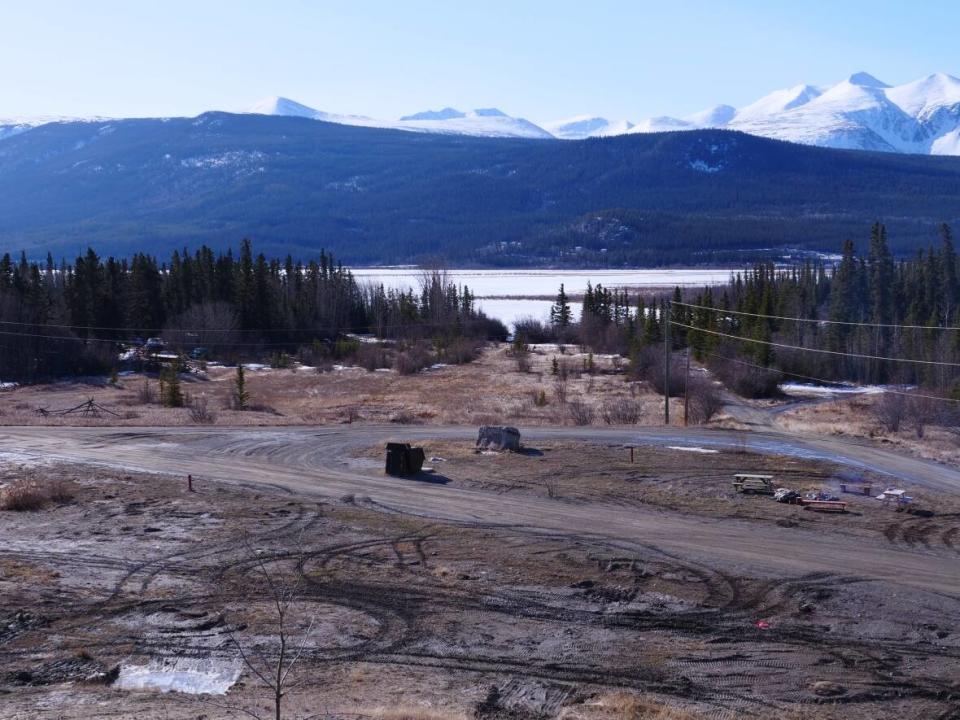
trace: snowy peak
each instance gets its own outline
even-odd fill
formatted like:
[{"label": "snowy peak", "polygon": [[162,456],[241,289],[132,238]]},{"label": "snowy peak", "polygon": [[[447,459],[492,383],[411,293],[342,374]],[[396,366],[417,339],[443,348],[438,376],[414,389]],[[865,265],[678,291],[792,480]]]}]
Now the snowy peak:
[{"label": "snowy peak", "polygon": [[602,117],[586,115],[581,115],[562,120],[543,124],[544,128],[556,137],[562,139],[578,140],[590,137],[602,137],[623,134],[631,130],[635,126],[627,120],[620,120],[612,121]]},{"label": "snowy peak", "polygon": [[811,85],[803,84],[776,91],[738,110],[722,105],[684,118],[658,117],[641,122],[629,132],[654,132],[712,127],[721,127],[788,141],[828,147],[893,152],[932,154],[960,154],[960,80],[946,73],[938,73],[893,88],[869,73],[861,71],[830,87],[822,89]]},{"label": "snowy peak", "polygon": [[887,96],[907,114],[916,117],[927,116],[941,108],[954,106],[960,103],[960,79],[944,73],[936,73],[909,83],[887,90]]},{"label": "snowy peak", "polygon": [[845,82],[850,84],[870,88],[887,88],[891,87],[868,73],[862,71],[852,74]]},{"label": "snowy peak", "polygon": [[729,105],[720,104],[712,107],[705,110],[685,117],[683,121],[695,127],[702,128],[708,128],[721,126],[732,120],[736,112],[736,108]]},{"label": "snowy peak", "polygon": [[463,118],[466,114],[452,107],[446,107],[438,111],[431,110],[419,112],[414,114],[401,117],[399,121],[435,120],[445,120]]},{"label": "snowy peak", "polygon": [[402,117],[398,120],[379,120],[364,116],[335,114],[318,110],[288,98],[276,96],[264,99],[247,109],[245,113],[279,116],[301,117],[340,124],[434,133],[497,137],[518,137],[536,139],[549,139],[554,137],[550,133],[524,119],[511,117],[497,108],[482,108],[466,112],[450,107],[435,111],[429,110]]},{"label": "snowy peak", "polygon": [[303,117],[314,118],[321,113],[312,108],[287,98],[276,96],[272,96],[261,100],[244,111],[245,113],[265,115]]},{"label": "snowy peak", "polygon": [[803,105],[820,96],[823,92],[818,88],[811,85],[802,84],[774,92],[737,111],[736,118],[741,121],[766,117],[776,113],[780,113]]}]

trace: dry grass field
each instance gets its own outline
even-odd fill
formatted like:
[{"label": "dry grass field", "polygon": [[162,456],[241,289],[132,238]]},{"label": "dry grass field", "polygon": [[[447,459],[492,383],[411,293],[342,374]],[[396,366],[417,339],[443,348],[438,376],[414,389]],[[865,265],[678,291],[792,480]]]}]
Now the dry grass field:
[{"label": "dry grass field", "polygon": [[[240,412],[228,408],[236,370],[210,366],[204,377],[184,376],[181,389],[192,398],[205,398],[217,425],[322,425],[356,421],[380,423],[482,424],[508,422],[527,425],[575,423],[570,407],[580,400],[593,410],[592,422],[603,423],[603,402],[623,398],[635,407],[638,421],[654,423],[662,417],[662,400],[639,383],[626,383],[623,358],[600,356],[593,357],[593,375],[582,372],[590,356],[567,347],[562,355],[554,346],[533,346],[529,371],[521,372],[507,344],[490,345],[477,361],[465,365],[435,367],[413,375],[401,375],[391,370],[367,371],[361,368],[336,366],[331,372],[318,373],[312,368],[273,369],[259,365],[245,373],[252,410]],[[157,379],[134,374],[121,376],[115,386],[98,377],[87,382],[65,382],[23,387],[0,394],[0,424],[91,424],[145,426],[195,424],[188,408],[166,408],[142,401],[144,383],[151,385],[156,396]],[[36,411],[41,408],[57,410],[75,406],[91,398],[118,414],[98,418],[41,416]],[[571,369],[565,381],[552,374],[552,358]],[[678,413],[682,403],[674,399]]]}]

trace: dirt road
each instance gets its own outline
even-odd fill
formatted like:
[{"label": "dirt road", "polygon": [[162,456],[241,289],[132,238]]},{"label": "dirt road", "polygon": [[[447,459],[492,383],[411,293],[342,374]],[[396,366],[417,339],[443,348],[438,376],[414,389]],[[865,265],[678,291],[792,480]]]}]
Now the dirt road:
[{"label": "dirt road", "polygon": [[[334,429],[168,428],[125,430],[106,428],[4,428],[0,433],[0,452],[15,452],[27,458],[107,465],[184,476],[190,472],[198,482],[208,479],[251,486],[268,485],[302,496],[337,500],[352,495],[352,502],[370,508],[478,526],[522,527],[527,532],[613,540],[625,547],[652,547],[696,561],[762,576],[779,577],[822,573],[885,580],[952,595],[960,594],[960,556],[949,549],[891,547],[865,540],[844,542],[799,528],[760,526],[744,521],[718,520],[643,508],[626,508],[597,502],[572,504],[547,498],[516,497],[478,490],[386,478],[376,467],[350,457],[350,450],[387,440],[426,437],[468,439],[474,430],[461,427],[385,427],[352,425]],[[828,460],[844,465],[889,473],[892,478],[941,492],[960,493],[960,472],[920,460],[897,456],[874,447],[827,439],[793,438],[772,433],[741,433],[711,430],[560,428],[525,432],[524,441],[534,447],[539,439],[571,439],[613,444],[648,443],[667,445],[735,446],[754,451]]]}]

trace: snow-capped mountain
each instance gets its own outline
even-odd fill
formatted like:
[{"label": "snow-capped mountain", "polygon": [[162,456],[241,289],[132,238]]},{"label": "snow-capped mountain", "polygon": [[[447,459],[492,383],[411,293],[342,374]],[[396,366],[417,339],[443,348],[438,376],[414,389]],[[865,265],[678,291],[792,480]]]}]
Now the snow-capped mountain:
[{"label": "snow-capped mountain", "polygon": [[[537,124],[490,107],[465,111],[450,107],[419,112],[388,120],[356,115],[325,112],[283,97],[269,97],[242,111],[251,114],[301,117],[340,124],[433,133],[475,136],[574,140],[627,134],[722,128],[787,141],[833,148],[943,155],[960,155],[960,79],[940,72],[893,88],[865,72],[859,72],[828,88],[802,84],[773,92],[739,109],[723,103],[684,117],[657,116],[635,124],[627,120],[613,120],[590,114]],[[70,122],[89,119],[46,117],[0,119],[0,140],[51,122]]]},{"label": "snow-capped mountain", "polygon": [[426,111],[404,116],[396,120],[380,120],[362,116],[334,114],[320,111],[286,98],[272,97],[261,101],[247,109],[246,113],[303,117],[341,124],[375,127],[434,133],[497,137],[512,137],[538,139],[549,139],[555,137],[544,129],[525,119],[512,117],[495,108],[483,108],[464,112],[450,107],[437,111]]},{"label": "snow-capped mountain", "polygon": [[543,128],[550,132],[554,137],[573,140],[582,139],[589,137],[599,137],[624,134],[635,126],[627,120],[612,121],[602,117],[586,115],[581,115],[564,120],[541,124]]},{"label": "snow-capped mountain", "polygon": [[841,82],[828,88],[800,85],[776,91],[739,110],[723,104],[684,118],[658,117],[639,123],[627,132],[635,133],[712,128],[725,128],[788,141],[833,148],[928,154],[960,155],[960,79],[940,73],[892,88],[866,72],[858,72]]},{"label": "snow-capped mountain", "polygon": [[82,118],[62,116],[36,116],[30,117],[0,118],[0,140],[4,139],[42,125],[57,122],[82,122],[86,121],[95,122],[101,121],[105,118]]}]

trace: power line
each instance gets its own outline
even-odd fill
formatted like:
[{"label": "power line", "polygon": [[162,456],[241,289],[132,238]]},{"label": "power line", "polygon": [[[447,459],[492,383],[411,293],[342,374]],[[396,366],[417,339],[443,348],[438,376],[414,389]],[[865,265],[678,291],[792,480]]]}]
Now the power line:
[{"label": "power line", "polygon": [[960,331],[960,327],[912,325],[903,324],[869,323],[820,319],[771,315],[718,308],[676,301],[671,304],[690,308],[741,316],[797,322],[863,327],[932,330]]},{"label": "power line", "polygon": [[934,366],[960,368],[960,363],[903,358],[895,358],[856,353],[851,353],[818,348],[810,348],[739,336],[722,332],[700,328],[670,320],[671,324],[691,330],[739,341],[756,343],[778,348],[856,358],[881,361],[911,363]]},{"label": "power line", "polygon": [[[0,320],[0,326],[7,325],[35,328],[50,328],[76,330],[93,330],[105,332],[114,332],[125,335],[140,334],[148,335],[154,332],[189,335],[193,334],[232,333],[239,334],[278,333],[352,333],[356,334],[371,333],[377,330],[404,330],[449,328],[458,321],[454,319],[449,321],[416,321],[409,323],[388,323],[380,324],[373,322],[361,327],[322,325],[304,328],[227,329],[139,328],[128,328],[97,326],[83,326],[7,321]],[[8,331],[0,331],[0,335],[6,335],[73,340],[85,340],[123,343],[124,339],[90,338],[67,336],[57,336]],[[484,317],[458,318],[465,324],[488,321],[493,318]],[[264,343],[209,342],[204,345],[261,345]],[[272,343],[276,345],[282,345],[290,343]]]},{"label": "power line", "polygon": [[[844,387],[858,387],[845,382],[825,379],[786,371],[777,368],[775,372],[798,379],[809,380],[825,384],[834,385],[840,385]],[[901,395],[908,397],[917,397],[953,403],[960,403],[960,399],[929,395],[915,392],[900,391],[884,387],[884,393],[889,394]],[[706,352],[705,354],[716,358],[757,369],[769,371],[775,371],[772,369],[761,365],[711,352]]]}]

